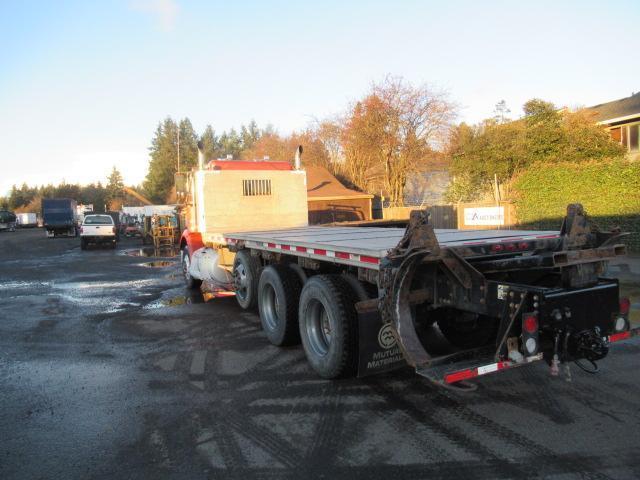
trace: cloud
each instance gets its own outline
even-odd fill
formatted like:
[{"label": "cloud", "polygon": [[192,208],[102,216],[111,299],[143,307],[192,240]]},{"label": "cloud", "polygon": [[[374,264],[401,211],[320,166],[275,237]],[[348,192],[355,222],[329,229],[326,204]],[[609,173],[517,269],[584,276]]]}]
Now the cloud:
[{"label": "cloud", "polygon": [[179,10],[179,5],[173,0],[132,0],[130,4],[132,9],[150,14],[154,19],[158,28],[165,32],[173,31]]}]

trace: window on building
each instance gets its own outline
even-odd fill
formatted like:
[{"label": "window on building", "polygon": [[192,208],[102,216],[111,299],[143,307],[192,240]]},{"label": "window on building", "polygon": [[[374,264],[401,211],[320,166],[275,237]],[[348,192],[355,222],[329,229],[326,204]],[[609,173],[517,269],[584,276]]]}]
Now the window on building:
[{"label": "window on building", "polygon": [[243,196],[262,196],[271,195],[271,180],[267,179],[261,180],[243,180]]},{"label": "window on building", "polygon": [[627,130],[627,126],[623,126],[621,129],[621,144],[625,147],[629,146],[628,145],[627,138],[628,140]]}]

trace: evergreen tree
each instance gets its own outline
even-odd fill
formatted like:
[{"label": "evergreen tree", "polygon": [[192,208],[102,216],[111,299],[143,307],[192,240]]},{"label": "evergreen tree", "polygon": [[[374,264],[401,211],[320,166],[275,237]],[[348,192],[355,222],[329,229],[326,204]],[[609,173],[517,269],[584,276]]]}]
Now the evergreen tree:
[{"label": "evergreen tree", "polygon": [[[123,190],[124,184],[122,176],[120,172],[113,166],[111,173],[108,178],[108,183],[106,188],[107,192],[107,199],[109,200],[122,199],[124,194]],[[92,184],[90,187],[94,187]]]},{"label": "evergreen tree", "polygon": [[174,174],[177,170],[178,154],[177,146],[178,134],[178,127],[175,122],[169,117],[168,117],[158,125],[151,143],[150,150],[150,159],[149,166],[146,178],[144,182],[144,189],[150,199],[159,203],[163,203],[174,182]]},{"label": "evergreen tree", "polygon": [[198,138],[189,119],[185,118],[180,121],[179,128],[179,139],[180,165],[179,164],[180,171],[188,171],[197,165],[197,159],[198,153],[197,146]]},{"label": "evergreen tree", "polygon": [[241,131],[240,135],[242,144],[241,147],[242,150],[248,150],[252,148],[256,142],[260,139],[261,135],[260,129],[258,127],[256,122],[252,119],[246,128],[243,124],[241,127]]},{"label": "evergreen tree", "polygon": [[219,156],[220,148],[217,138],[213,129],[211,125],[207,125],[206,129],[200,138],[203,144],[204,148],[204,153],[206,162]]}]

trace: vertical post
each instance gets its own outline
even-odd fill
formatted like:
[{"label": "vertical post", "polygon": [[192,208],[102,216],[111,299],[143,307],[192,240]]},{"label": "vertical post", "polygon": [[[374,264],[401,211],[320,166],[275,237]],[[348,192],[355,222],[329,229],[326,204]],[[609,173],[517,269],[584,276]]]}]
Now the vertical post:
[{"label": "vertical post", "polygon": [[180,128],[178,124],[177,135],[177,172],[180,173]]}]

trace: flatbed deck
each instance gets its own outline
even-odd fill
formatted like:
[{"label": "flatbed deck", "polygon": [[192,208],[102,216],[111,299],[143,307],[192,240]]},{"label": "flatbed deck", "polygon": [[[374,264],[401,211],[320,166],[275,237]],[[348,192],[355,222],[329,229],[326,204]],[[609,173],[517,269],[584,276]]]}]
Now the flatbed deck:
[{"label": "flatbed deck", "polygon": [[[329,256],[334,262],[377,269],[380,260],[386,256],[390,250],[397,246],[405,232],[405,228],[343,227],[312,226],[277,230],[239,232],[225,234],[224,237],[229,245],[240,245],[244,247],[308,257],[326,261]],[[434,229],[436,237],[441,247],[449,248],[486,245],[505,242],[525,241],[557,238],[561,234],[557,231],[499,230],[474,230]]]}]

